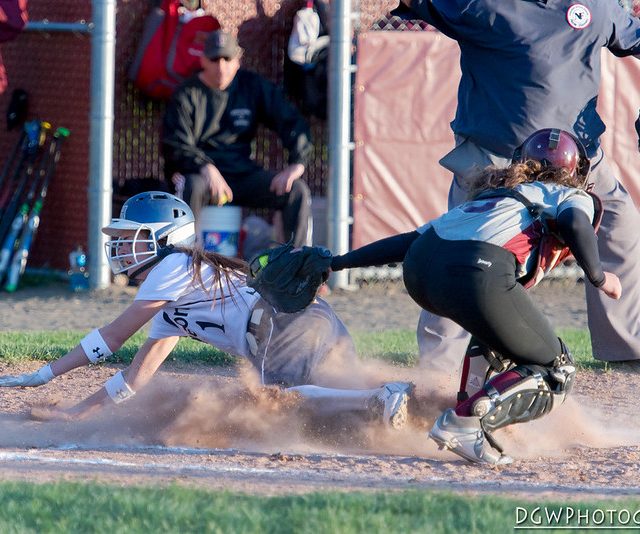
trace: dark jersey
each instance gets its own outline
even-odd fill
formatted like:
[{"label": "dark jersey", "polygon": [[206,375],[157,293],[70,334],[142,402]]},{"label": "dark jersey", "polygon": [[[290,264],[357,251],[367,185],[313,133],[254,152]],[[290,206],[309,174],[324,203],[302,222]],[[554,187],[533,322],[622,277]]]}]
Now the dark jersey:
[{"label": "dark jersey", "polygon": [[630,15],[614,0],[412,0],[411,9],[421,18],[458,42],[461,52],[461,78],[458,95],[458,109],[452,125],[454,132],[501,156],[510,158],[515,148],[535,130],[552,127],[574,132],[584,144],[590,157],[595,153],[605,127],[596,110],[601,71],[601,50],[606,48],[617,56],[640,54],[640,20]]},{"label": "dark jersey", "polygon": [[[528,206],[510,194],[468,201],[424,225],[415,231],[390,237],[333,258],[331,268],[336,271],[346,268],[362,267],[403,261],[412,243],[432,227],[439,238],[449,241],[471,242],[478,241],[502,247],[513,254],[516,260],[516,277],[529,288],[531,279],[537,284],[543,275],[557,265],[558,258],[546,255],[560,251],[549,249],[549,240],[543,239],[549,232],[551,227],[569,248],[591,282],[598,287],[604,283],[604,276],[597,248],[596,238],[592,224],[597,216],[593,197],[583,191],[558,185],[533,182],[517,186],[517,191],[538,208],[536,216],[528,210]],[[540,264],[540,253],[546,256]]]},{"label": "dark jersey", "polygon": [[280,89],[274,84],[255,73],[240,69],[227,90],[217,90],[209,88],[195,75],[178,88],[169,103],[164,117],[162,142],[165,161],[165,173],[170,177],[175,171],[183,174],[196,173],[207,163],[213,163],[225,177],[238,177],[245,173],[254,171],[258,166],[251,158],[251,144],[261,123],[279,136],[288,152],[289,163],[305,163],[312,148],[308,124],[294,107],[284,97]]}]

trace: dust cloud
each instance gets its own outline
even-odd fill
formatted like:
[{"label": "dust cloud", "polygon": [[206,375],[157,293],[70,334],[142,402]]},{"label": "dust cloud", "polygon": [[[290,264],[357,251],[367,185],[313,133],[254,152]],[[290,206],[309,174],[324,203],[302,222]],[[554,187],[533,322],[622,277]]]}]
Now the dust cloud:
[{"label": "dust cloud", "polygon": [[[415,385],[409,406],[410,424],[400,431],[387,429],[366,411],[352,411],[321,415],[314,413],[299,395],[274,386],[264,387],[259,384],[255,371],[248,365],[241,365],[237,376],[232,378],[212,374],[182,375],[178,379],[162,372],[145,388],[125,404],[108,406],[90,418],[70,421],[55,419],[59,409],[71,404],[69,400],[51,398],[31,403],[31,414],[0,414],[0,447],[54,447],[67,446],[100,447],[155,445],[204,448],[229,448],[260,452],[288,451],[294,453],[392,454],[438,459],[455,459],[451,453],[439,451],[427,437],[428,430],[442,410],[454,404],[458,377],[421,369],[400,367],[379,361],[350,360],[345,362],[329,362],[318,374],[314,382],[319,385],[348,389],[370,389],[390,381],[408,381]],[[507,453],[519,459],[541,456],[569,456],[574,447],[610,447],[638,444],[640,433],[623,415],[612,417],[590,405],[590,399],[574,397],[542,419],[500,430],[494,434]]]}]

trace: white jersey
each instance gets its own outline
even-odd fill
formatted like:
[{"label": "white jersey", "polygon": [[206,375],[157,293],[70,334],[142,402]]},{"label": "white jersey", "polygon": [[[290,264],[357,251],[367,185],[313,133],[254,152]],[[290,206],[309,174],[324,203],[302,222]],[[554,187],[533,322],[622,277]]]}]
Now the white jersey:
[{"label": "white jersey", "polygon": [[[240,276],[231,277],[231,286],[222,277],[222,290],[204,290],[197,281],[193,281],[190,267],[191,257],[184,253],[175,253],[167,256],[154,267],[140,286],[135,300],[168,301],[166,305],[153,317],[149,334],[151,339],[160,339],[173,336],[187,336],[209,344],[225,352],[239,356],[248,356],[249,350],[245,336],[250,313],[259,296],[256,291],[246,286],[244,278]],[[201,274],[205,289],[213,286],[213,268],[202,262]]]},{"label": "white jersey", "polygon": [[590,220],[594,221],[595,211],[593,200],[589,194],[584,191],[564,186],[539,182],[519,184],[515,189],[540,209],[540,216],[535,218],[523,203],[512,197],[493,197],[465,202],[423,226],[417,229],[422,234],[431,226],[440,238],[448,240],[468,240],[481,241],[503,247],[515,255],[520,267],[517,278],[533,270],[537,248],[548,221],[555,221],[562,211],[569,208],[576,208],[586,213]]}]

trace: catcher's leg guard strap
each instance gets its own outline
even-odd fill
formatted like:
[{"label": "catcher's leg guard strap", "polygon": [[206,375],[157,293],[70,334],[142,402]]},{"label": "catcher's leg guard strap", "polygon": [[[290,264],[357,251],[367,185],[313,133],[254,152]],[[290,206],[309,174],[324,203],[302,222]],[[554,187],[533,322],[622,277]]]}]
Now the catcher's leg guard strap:
[{"label": "catcher's leg guard strap", "polygon": [[460,387],[457,397],[458,403],[462,403],[474,395],[481,391],[487,380],[492,372],[500,373],[506,370],[510,362],[503,357],[498,353],[480,342],[476,338],[472,338],[469,343],[464,359]]}]

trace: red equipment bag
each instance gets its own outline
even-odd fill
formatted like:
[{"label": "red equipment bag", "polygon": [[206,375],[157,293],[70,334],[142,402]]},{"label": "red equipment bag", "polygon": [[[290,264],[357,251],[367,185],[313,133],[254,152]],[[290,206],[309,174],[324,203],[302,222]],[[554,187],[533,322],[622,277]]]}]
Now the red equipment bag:
[{"label": "red equipment bag", "polygon": [[216,17],[205,14],[203,10],[180,12],[181,0],[162,0],[153,7],[145,23],[140,44],[127,75],[143,93],[152,98],[164,100],[168,99],[179,84],[185,79],[200,70],[200,59],[207,34],[221,27]]}]

